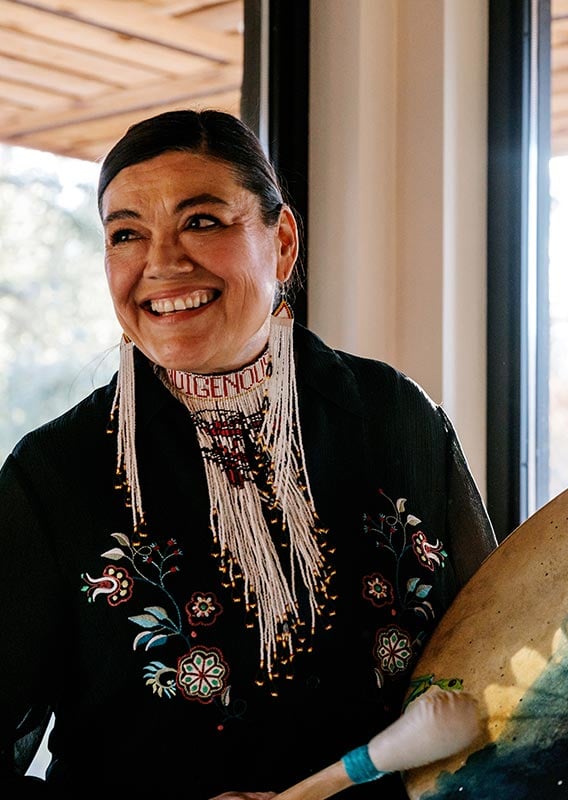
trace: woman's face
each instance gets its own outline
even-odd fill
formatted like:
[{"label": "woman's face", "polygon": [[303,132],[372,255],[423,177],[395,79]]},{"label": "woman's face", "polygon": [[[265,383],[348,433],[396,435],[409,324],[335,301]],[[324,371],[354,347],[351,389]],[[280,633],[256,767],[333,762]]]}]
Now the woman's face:
[{"label": "woman's face", "polygon": [[230,371],[254,360],[266,346],[276,280],[285,281],[291,273],[297,254],[297,231],[292,212],[285,206],[275,227],[266,227],[262,220],[258,198],[238,184],[229,165],[204,155],[172,151],[121,170],[108,185],[101,200],[105,239],[105,267],[115,312],[124,332],[154,362],[164,367],[203,373]]}]

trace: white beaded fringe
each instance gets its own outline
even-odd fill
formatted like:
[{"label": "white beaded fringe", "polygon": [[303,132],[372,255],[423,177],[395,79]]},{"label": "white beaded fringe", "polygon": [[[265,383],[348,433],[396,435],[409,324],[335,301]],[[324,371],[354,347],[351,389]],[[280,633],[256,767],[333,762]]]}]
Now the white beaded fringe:
[{"label": "white beaded fringe", "polygon": [[[260,489],[251,474],[239,485],[232,484],[218,461],[203,455],[210,500],[210,523],[231,583],[242,576],[246,608],[255,608],[259,627],[259,655],[261,668],[272,674],[278,652],[283,647],[290,657],[294,652],[294,630],[300,622],[296,588],[300,579],[307,591],[311,628],[314,628],[319,604],[326,596],[324,561],[316,536],[317,518],[307,474],[300,427],[293,349],[293,319],[272,316],[269,343],[272,371],[262,384],[237,395],[218,398],[189,395],[175,388],[162,368],[157,370],[164,384],[189,409],[196,425],[198,440],[203,453],[213,452],[213,440],[208,431],[211,424],[223,418],[225,412],[235,412],[248,418],[264,410],[264,418],[256,445],[266,453],[272,475],[270,496]],[[116,398],[118,402],[118,467],[124,469],[131,496],[133,521],[136,530],[144,520],[135,451],[134,377],[132,343],[121,343],[121,360]],[[288,581],[266,517],[270,513],[271,505],[282,520],[282,529],[288,538]],[[230,447],[236,447],[231,435]]]}]

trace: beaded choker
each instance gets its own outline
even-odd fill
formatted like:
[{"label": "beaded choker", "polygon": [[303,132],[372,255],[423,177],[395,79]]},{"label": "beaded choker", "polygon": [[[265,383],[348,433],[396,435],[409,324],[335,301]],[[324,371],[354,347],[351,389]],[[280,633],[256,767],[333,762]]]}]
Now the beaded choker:
[{"label": "beaded choker", "polygon": [[269,354],[265,352],[252,364],[232,373],[206,375],[190,373],[171,369],[166,370],[167,378],[170,386],[188,396],[198,398],[205,398],[216,401],[228,398],[233,398],[258,388],[264,381],[268,374],[271,362]]}]

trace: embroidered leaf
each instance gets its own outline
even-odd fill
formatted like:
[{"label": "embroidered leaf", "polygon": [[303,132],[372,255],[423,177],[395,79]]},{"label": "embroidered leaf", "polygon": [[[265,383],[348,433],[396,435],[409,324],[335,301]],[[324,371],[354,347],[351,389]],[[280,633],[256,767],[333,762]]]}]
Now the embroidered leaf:
[{"label": "embroidered leaf", "polygon": [[[425,618],[428,618],[430,616],[434,619],[435,615],[433,607],[428,601],[424,601],[421,605],[414,608],[415,613],[424,615]],[[430,615],[426,612],[429,611]]]},{"label": "embroidered leaf", "polygon": [[230,703],[230,694],[231,686],[227,686],[227,687],[224,691],[221,696],[221,701],[223,706],[228,707]]},{"label": "embroidered leaf", "polygon": [[134,640],[133,645],[133,650],[137,650],[137,647],[141,646],[151,639],[154,634],[148,631],[143,631],[138,633]]},{"label": "embroidered leaf", "polygon": [[165,669],[165,665],[163,662],[159,661],[153,661],[147,666],[150,667],[154,667],[156,670],[161,669]]},{"label": "embroidered leaf", "polygon": [[161,645],[166,643],[169,637],[165,634],[160,634],[156,635],[149,640],[145,647],[146,651],[153,647]]},{"label": "embroidered leaf", "polygon": [[151,606],[149,607],[145,607],[144,611],[153,616],[158,620],[164,621],[168,619],[168,614],[166,610],[162,607],[158,606]]},{"label": "embroidered leaf", "polygon": [[415,587],[416,587],[419,582],[420,579],[417,577],[412,577],[414,578],[410,578],[407,582],[407,591],[410,592],[414,592]]},{"label": "embroidered leaf", "polygon": [[399,513],[404,511],[405,509],[406,498],[399,498],[396,502],[396,508]]},{"label": "embroidered leaf", "polygon": [[119,560],[126,555],[124,551],[120,548],[114,548],[101,554],[101,557],[106,558],[113,560]]},{"label": "embroidered leaf", "polygon": [[120,544],[126,546],[130,546],[130,541],[128,537],[124,534],[120,532],[116,532],[111,534],[111,536],[117,540]]},{"label": "embroidered leaf", "polygon": [[411,514],[410,513],[407,517],[407,523],[414,526],[418,524],[420,524],[421,520],[415,516]]},{"label": "embroidered leaf", "polygon": [[383,686],[384,681],[383,680],[383,676],[381,672],[378,668],[375,667],[374,670],[378,688],[381,689]]},{"label": "embroidered leaf", "polygon": [[416,593],[417,597],[421,598],[421,599],[426,597],[430,592],[432,587],[431,585],[421,584],[416,588]]},{"label": "embroidered leaf", "polygon": [[143,614],[130,617],[128,619],[141,627],[146,628],[153,628],[162,627],[161,623],[157,620],[155,616],[148,614]]}]

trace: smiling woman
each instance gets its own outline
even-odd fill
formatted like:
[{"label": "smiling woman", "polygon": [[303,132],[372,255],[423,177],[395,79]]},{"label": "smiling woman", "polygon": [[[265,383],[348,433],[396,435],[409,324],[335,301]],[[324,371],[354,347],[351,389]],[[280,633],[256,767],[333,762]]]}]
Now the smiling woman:
[{"label": "smiling woman", "polygon": [[[0,790],[36,788],[54,797],[89,790],[143,796],[173,796],[183,784],[193,800],[267,800],[385,728],[399,717],[414,663],[452,599],[496,544],[491,525],[450,420],[413,380],[387,364],[335,350],[293,319],[284,298],[298,254],[298,224],[257,138],[239,119],[223,112],[182,110],[154,116],[131,127],[102,162],[99,184],[99,208],[104,228],[105,267],[114,309],[122,331],[118,374],[67,412],[19,440],[0,473],[0,605],[4,612],[3,634],[10,643],[0,662]],[[50,709],[55,713],[45,780],[35,784],[25,772]],[[400,774],[377,763],[384,800],[401,800],[406,796]],[[349,790],[354,800],[371,800],[378,790],[360,782]]]}]

